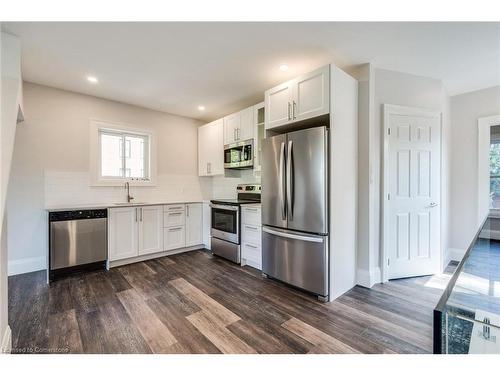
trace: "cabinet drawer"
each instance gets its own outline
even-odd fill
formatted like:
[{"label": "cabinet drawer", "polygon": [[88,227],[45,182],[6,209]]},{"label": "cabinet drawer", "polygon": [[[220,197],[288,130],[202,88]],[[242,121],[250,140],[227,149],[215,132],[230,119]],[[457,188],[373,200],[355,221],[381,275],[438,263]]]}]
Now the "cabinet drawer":
[{"label": "cabinet drawer", "polygon": [[247,224],[243,224],[241,225],[242,237],[242,242],[247,243],[253,244],[254,245],[261,246],[261,227],[256,225]]},{"label": "cabinet drawer", "polygon": [[176,226],[178,227],[164,228],[164,250],[170,250],[185,247],[185,226]]},{"label": "cabinet drawer", "polygon": [[168,205],[164,205],[164,212],[182,211],[185,211],[185,204],[172,204]]},{"label": "cabinet drawer", "polygon": [[180,226],[184,226],[185,224],[185,212],[183,211],[172,211],[170,212],[164,212],[164,218],[163,223],[164,221],[164,227]]},{"label": "cabinet drawer", "polygon": [[262,255],[262,251],[260,246],[257,246],[252,244],[246,243],[242,243],[242,250],[241,248],[242,253],[241,255],[242,259],[248,260],[259,265],[261,265]]},{"label": "cabinet drawer", "polygon": [[242,207],[242,223],[247,224],[260,226],[261,224],[261,208],[259,207]]}]

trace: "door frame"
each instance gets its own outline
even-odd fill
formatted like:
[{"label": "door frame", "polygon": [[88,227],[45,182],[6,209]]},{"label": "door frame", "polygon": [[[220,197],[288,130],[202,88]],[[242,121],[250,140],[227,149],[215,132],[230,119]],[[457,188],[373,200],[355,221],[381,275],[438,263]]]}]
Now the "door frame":
[{"label": "door frame", "polygon": [[382,283],[388,282],[389,276],[388,262],[389,258],[388,240],[389,234],[389,213],[388,204],[389,171],[387,167],[389,164],[389,136],[388,132],[389,126],[389,117],[394,114],[399,115],[430,117],[439,117],[440,138],[439,169],[440,193],[440,208],[439,245],[440,250],[439,255],[441,263],[443,255],[443,251],[441,243],[442,235],[442,152],[443,148],[442,135],[442,111],[419,107],[413,107],[389,104],[383,104],[382,112],[383,120],[383,179],[381,201],[382,220],[381,237],[382,262],[381,263],[381,279]]}]

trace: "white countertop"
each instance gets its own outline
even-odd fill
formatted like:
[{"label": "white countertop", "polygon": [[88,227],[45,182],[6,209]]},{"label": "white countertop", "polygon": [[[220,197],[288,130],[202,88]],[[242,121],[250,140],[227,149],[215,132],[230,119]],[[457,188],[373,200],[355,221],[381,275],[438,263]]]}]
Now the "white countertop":
[{"label": "white countertop", "polygon": [[211,202],[207,200],[181,201],[169,201],[147,202],[141,202],[133,203],[135,202],[125,203],[108,203],[86,204],[62,205],[45,207],[45,210],[50,212],[59,211],[81,210],[100,209],[116,208],[125,207],[135,207],[157,205],[183,204],[192,203],[204,203]]}]

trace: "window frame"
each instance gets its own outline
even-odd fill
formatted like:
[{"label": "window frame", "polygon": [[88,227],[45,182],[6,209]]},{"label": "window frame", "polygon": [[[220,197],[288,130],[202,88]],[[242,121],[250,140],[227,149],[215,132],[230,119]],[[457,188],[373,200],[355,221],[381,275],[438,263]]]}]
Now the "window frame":
[{"label": "window frame", "polygon": [[[132,186],[156,186],[157,172],[156,139],[155,133],[151,129],[141,128],[128,124],[98,120],[90,120],[90,146],[89,150],[90,162],[91,186],[123,186],[127,181]],[[147,148],[144,155],[147,156],[144,167],[149,169],[148,179],[124,177],[102,176],[101,170],[102,166],[101,155],[101,133],[112,133],[119,134],[123,136],[139,136],[146,137],[148,141]]]}]

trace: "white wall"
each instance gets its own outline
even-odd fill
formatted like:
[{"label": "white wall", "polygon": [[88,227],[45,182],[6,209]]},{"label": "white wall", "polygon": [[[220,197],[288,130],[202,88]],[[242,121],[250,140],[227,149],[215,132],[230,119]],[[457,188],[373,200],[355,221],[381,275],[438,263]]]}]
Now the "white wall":
[{"label": "white wall", "polygon": [[[448,97],[440,80],[371,67],[368,65],[362,69],[358,69],[355,75],[360,81],[359,117],[360,121],[359,148],[360,152],[359,157],[360,162],[358,178],[360,182],[358,208],[360,232],[362,232],[358,238],[360,245],[358,256],[358,284],[368,287],[381,281],[381,226],[382,222],[381,211],[382,190],[383,128],[382,108],[383,104],[391,104],[432,109],[443,113],[442,181],[442,217],[448,217],[448,188],[449,142]],[[446,218],[442,223],[442,238],[443,254],[447,248],[446,241],[448,232]]]},{"label": "white wall", "polygon": [[169,201],[184,201],[208,199],[212,194],[212,180],[197,177],[197,129],[199,121],[111,101],[28,83],[24,83],[24,98],[25,122],[19,127],[16,135],[8,202],[9,214],[8,218],[9,274],[46,268],[47,234],[46,206],[86,203],[101,203],[124,202],[126,193],[122,187],[89,187],[89,118],[125,123],[154,130],[158,141],[158,187],[135,187],[130,190],[138,201],[164,200]]},{"label": "white wall", "polygon": [[449,235],[450,241],[449,245],[455,258],[460,258],[470,243],[477,229],[478,195],[478,118],[496,115],[500,115],[500,86],[490,88],[451,97],[451,116],[452,130],[451,141],[452,145],[451,156],[451,197],[450,214],[451,218]]}]

